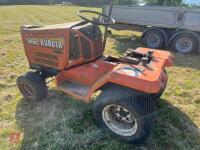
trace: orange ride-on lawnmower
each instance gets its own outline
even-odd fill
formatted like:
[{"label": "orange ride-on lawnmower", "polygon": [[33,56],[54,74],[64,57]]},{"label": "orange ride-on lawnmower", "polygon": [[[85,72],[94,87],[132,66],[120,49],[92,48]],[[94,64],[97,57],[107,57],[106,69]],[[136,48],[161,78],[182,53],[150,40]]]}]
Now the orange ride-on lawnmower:
[{"label": "orange ride-on lawnmower", "polygon": [[[35,101],[44,99],[47,95],[47,90],[46,79],[55,76],[56,85],[58,89],[74,97],[82,100],[86,102],[90,102],[92,94],[98,90],[102,91],[93,103],[93,116],[98,126],[119,138],[132,143],[139,144],[143,143],[149,135],[153,126],[155,118],[155,102],[162,94],[166,86],[168,77],[164,67],[172,66],[173,60],[173,55],[166,51],[154,50],[146,48],[138,48],[135,50],[129,49],[122,57],[104,56],[103,53],[106,41],[106,32],[109,25],[114,24],[115,21],[110,17],[95,11],[83,10],[77,13],[84,21],[67,23],[63,24],[44,26],[22,26],[21,31],[25,51],[31,69],[36,70],[33,72],[29,72],[17,79],[17,84],[20,91],[25,99]],[[105,33],[103,39],[99,25],[105,26]],[[98,17],[89,18],[87,14],[93,15],[97,15]]]}]

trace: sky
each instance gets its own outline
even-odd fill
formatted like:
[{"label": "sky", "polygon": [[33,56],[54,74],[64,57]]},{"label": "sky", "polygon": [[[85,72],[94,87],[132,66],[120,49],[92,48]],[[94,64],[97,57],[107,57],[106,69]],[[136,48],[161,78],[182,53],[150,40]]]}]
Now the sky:
[{"label": "sky", "polygon": [[187,4],[191,4],[200,5],[200,0],[183,0],[183,2]]}]

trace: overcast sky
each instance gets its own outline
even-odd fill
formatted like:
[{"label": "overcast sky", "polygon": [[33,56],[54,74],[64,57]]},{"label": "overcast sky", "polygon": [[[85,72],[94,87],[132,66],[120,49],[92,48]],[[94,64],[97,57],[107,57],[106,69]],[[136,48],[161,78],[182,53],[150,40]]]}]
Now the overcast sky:
[{"label": "overcast sky", "polygon": [[187,4],[191,4],[200,5],[200,0],[183,0],[183,2],[185,2]]}]

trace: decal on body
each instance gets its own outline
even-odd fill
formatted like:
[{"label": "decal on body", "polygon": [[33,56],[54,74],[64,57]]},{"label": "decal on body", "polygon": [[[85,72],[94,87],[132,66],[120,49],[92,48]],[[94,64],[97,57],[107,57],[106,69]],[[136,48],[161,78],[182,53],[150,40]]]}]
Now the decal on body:
[{"label": "decal on body", "polygon": [[129,76],[136,77],[141,75],[142,73],[142,71],[134,67],[129,66],[125,66],[127,67],[119,68],[119,70],[116,70],[119,72],[125,74]]},{"label": "decal on body", "polygon": [[41,38],[43,39],[37,38],[28,38],[26,39],[28,44],[40,46],[55,48],[59,49],[63,49],[64,47],[64,40],[61,38]]}]

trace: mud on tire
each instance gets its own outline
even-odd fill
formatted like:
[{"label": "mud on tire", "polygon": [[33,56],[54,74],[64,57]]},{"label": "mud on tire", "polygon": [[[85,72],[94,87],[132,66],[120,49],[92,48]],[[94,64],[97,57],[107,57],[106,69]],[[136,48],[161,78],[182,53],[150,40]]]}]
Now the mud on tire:
[{"label": "mud on tire", "polygon": [[36,101],[44,99],[47,95],[48,90],[45,81],[40,76],[33,72],[29,72],[22,76],[18,77],[17,81],[17,85],[21,93],[25,99],[30,100]]},{"label": "mud on tire", "polygon": [[93,112],[94,118],[98,126],[104,130],[109,132],[120,139],[127,141],[134,144],[140,144],[144,143],[149,136],[153,127],[155,119],[155,103],[152,99],[150,95],[146,94],[124,87],[117,85],[113,85],[111,84],[103,89],[101,94],[97,98],[93,105]]}]

